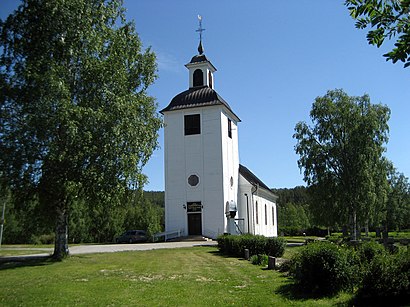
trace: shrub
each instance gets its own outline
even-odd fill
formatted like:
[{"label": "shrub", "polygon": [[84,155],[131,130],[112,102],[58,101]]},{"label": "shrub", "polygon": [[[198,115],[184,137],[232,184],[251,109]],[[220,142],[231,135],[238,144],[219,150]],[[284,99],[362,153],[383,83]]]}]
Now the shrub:
[{"label": "shrub", "polygon": [[358,247],[357,251],[361,262],[364,263],[370,264],[371,261],[377,256],[383,255],[386,254],[385,248],[380,244],[374,241],[371,241],[363,243]]},{"label": "shrub", "polygon": [[279,229],[279,233],[284,236],[302,236],[305,231],[306,230],[299,228],[301,227],[287,226],[280,226]]},{"label": "shrub", "polygon": [[48,244],[52,244],[54,243],[55,235],[53,234],[44,234],[40,235],[32,235],[30,239],[30,243],[35,245]]},{"label": "shrub", "polygon": [[350,290],[353,286],[353,281],[352,276],[353,270],[350,266],[348,261],[349,253],[336,245],[328,242],[316,242],[306,246],[302,251],[293,258],[290,267],[290,273],[294,278],[296,283],[302,290],[307,291],[315,295],[331,295],[343,290]]},{"label": "shrub", "polygon": [[410,252],[401,251],[400,253],[393,255],[387,253],[377,254],[369,265],[369,268],[365,274],[362,282],[358,290],[358,296],[361,297],[384,298],[401,298],[408,301],[410,298]]},{"label": "shrub", "polygon": [[268,256],[264,254],[262,255],[258,254],[260,255],[254,255],[250,257],[250,262],[255,265],[266,266],[268,263]]},{"label": "shrub", "polygon": [[217,238],[218,246],[219,250],[223,253],[229,255],[240,257],[244,257],[244,250],[249,249],[250,255],[266,254],[271,256],[278,257],[282,256],[285,250],[286,242],[283,238],[269,238],[258,235],[254,235],[247,234],[243,235],[222,235]]},{"label": "shrub", "polygon": [[267,238],[266,243],[265,249],[265,253],[270,256],[277,257],[282,257],[285,251],[286,243],[285,239],[276,237],[277,238]]}]

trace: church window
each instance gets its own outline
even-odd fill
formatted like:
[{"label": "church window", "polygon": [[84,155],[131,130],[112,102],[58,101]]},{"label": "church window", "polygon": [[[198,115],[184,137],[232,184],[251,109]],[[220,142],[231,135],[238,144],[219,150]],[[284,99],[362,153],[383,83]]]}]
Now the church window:
[{"label": "church window", "polygon": [[201,69],[197,69],[194,71],[193,78],[193,86],[203,86],[204,84],[203,78],[204,79],[202,70]]},{"label": "church window", "polygon": [[265,203],[265,225],[269,224],[268,223],[267,207],[267,206]]},{"label": "church window", "polygon": [[211,71],[208,72],[209,86],[211,88],[213,88],[213,80]]},{"label": "church window", "polygon": [[188,183],[190,186],[194,186],[193,187],[198,185],[199,181],[199,177],[196,175],[190,175],[188,178]]},{"label": "church window", "polygon": [[272,209],[272,225],[275,225],[275,210],[273,206]]},{"label": "church window", "polygon": [[256,224],[259,224],[258,207],[258,203],[256,200]]},{"label": "church window", "polygon": [[184,120],[184,125],[185,135],[192,135],[199,134],[201,133],[200,120],[200,114],[196,114],[192,115],[185,115]]},{"label": "church window", "polygon": [[228,137],[231,138],[232,138],[232,122],[228,117]]}]

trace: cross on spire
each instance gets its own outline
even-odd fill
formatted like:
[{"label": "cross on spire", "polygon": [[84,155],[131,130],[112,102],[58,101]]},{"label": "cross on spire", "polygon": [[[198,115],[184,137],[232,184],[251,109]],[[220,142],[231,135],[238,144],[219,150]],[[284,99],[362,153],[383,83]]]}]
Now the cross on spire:
[{"label": "cross on spire", "polygon": [[202,16],[198,15],[199,27],[196,31],[197,32],[199,32],[199,36],[200,40],[198,48],[198,51],[200,55],[203,54],[202,39],[202,32],[206,30],[203,28],[202,27]]}]

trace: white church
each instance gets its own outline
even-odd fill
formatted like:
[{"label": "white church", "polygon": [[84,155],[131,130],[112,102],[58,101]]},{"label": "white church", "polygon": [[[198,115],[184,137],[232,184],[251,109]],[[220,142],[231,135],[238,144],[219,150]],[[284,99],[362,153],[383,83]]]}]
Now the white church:
[{"label": "white church", "polygon": [[189,63],[185,65],[189,72],[189,88],[175,96],[166,108],[160,111],[164,117],[164,154],[165,176],[165,232],[180,231],[183,236],[201,236],[216,239],[218,235],[226,233],[235,234],[256,234],[271,237],[277,236],[276,195],[247,168],[239,163],[238,136],[238,124],[240,120],[229,105],[215,90],[214,74],[216,69],[203,52],[201,39],[198,48],[199,54],[194,56]]}]

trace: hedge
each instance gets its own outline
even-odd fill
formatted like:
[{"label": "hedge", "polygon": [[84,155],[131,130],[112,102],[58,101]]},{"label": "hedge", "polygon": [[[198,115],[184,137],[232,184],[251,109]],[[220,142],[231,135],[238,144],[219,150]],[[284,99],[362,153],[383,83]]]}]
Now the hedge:
[{"label": "hedge", "polygon": [[294,255],[286,267],[293,278],[296,286],[303,292],[319,296],[333,295],[344,290],[351,291],[356,290],[356,301],[368,305],[373,303],[410,302],[410,250],[402,250],[394,254],[389,253],[382,245],[375,242],[364,242],[358,245],[342,247],[330,242],[314,242],[306,246],[298,253]]},{"label": "hedge", "polygon": [[266,254],[267,255],[277,257],[281,257],[285,250],[286,242],[283,238],[273,237],[268,237],[257,235],[243,234],[245,235],[222,235],[217,238],[218,246],[219,250],[223,253],[229,255],[239,257],[243,257],[245,249],[249,249],[250,255]]}]

